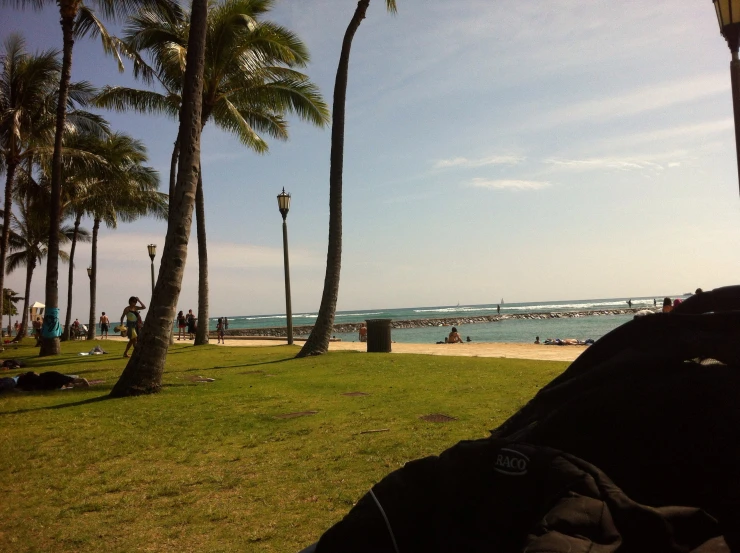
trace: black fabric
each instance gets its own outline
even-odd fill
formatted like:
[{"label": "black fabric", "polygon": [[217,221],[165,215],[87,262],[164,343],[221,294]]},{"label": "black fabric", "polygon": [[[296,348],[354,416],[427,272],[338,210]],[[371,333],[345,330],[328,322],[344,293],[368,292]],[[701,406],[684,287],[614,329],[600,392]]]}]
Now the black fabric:
[{"label": "black fabric", "polygon": [[[533,552],[570,553],[649,552],[682,553],[691,551],[713,553],[726,550],[717,521],[699,509],[683,507],[657,509],[638,504],[625,495],[603,472],[585,461],[550,448],[492,439],[460,442],[439,456],[414,461],[383,479],[372,489],[389,518],[400,553],[459,553]],[[390,536],[378,507],[368,493],[361,499],[345,518],[325,533],[318,542],[317,553],[394,553]]]},{"label": "black fabric", "polygon": [[17,387],[23,390],[32,391],[56,390],[74,382],[73,378],[55,371],[48,371],[39,375],[32,372],[24,373],[18,377]]}]

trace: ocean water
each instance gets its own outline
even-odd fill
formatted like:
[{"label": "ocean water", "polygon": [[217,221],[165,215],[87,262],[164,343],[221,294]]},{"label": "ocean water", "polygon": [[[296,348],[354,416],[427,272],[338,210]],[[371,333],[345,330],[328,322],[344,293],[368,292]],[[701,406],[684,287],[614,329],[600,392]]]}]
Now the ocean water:
[{"label": "ocean water", "polygon": [[[593,315],[575,318],[547,319],[540,320],[508,319],[495,323],[461,324],[457,329],[464,338],[468,337],[477,342],[533,342],[537,335],[543,340],[547,338],[558,338],[597,339],[631,319],[633,315]],[[396,321],[441,318],[465,318],[497,314],[497,304],[439,306],[345,311],[336,313],[335,323],[356,323],[371,319],[392,319]],[[501,315],[579,311],[595,311],[628,308],[627,301],[631,299],[633,308],[654,308],[654,302],[661,306],[663,296],[657,297],[617,298],[499,304]],[[442,340],[450,332],[450,327],[424,327],[409,329],[392,329],[392,341],[408,343],[432,343]],[[285,327],[286,323],[285,313],[268,315],[253,315],[229,316],[229,329]],[[293,317],[293,326],[314,324],[317,313],[295,313]],[[337,333],[336,337],[346,341],[358,340],[356,334]],[[209,321],[211,330],[215,330],[218,315]],[[686,294],[667,296],[685,298]]]}]

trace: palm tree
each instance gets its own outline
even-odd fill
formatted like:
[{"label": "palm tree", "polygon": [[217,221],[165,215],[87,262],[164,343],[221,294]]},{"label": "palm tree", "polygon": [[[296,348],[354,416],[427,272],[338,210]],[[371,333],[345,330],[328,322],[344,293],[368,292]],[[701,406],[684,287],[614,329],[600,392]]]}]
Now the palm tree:
[{"label": "palm tree", "polygon": [[[19,217],[13,216],[13,224],[16,240],[11,241],[10,248],[13,253],[8,254],[5,268],[8,274],[21,267],[26,267],[26,275],[23,312],[20,331],[15,340],[19,340],[25,336],[28,326],[30,291],[33,273],[38,264],[48,255],[48,249],[46,245],[48,239],[46,221],[48,214],[48,197],[46,201],[28,200],[21,206],[21,213]],[[69,242],[76,231],[78,240],[89,241],[89,233],[83,229],[78,230],[68,225],[60,228],[60,243]],[[60,251],[60,261],[69,262],[69,256],[65,251]]]},{"label": "palm tree", "polygon": [[[202,127],[211,119],[222,129],[232,133],[247,147],[259,153],[267,152],[268,145],[258,132],[285,141],[288,137],[286,114],[291,113],[318,126],[328,124],[328,109],[317,88],[306,75],[293,69],[306,66],[310,58],[305,45],[291,32],[270,22],[258,20],[272,7],[273,0],[227,0],[209,11],[204,81]],[[99,105],[120,110],[131,109],[144,113],[164,113],[175,117],[180,100],[184,56],[190,24],[188,13],[181,12],[174,18],[172,12],[161,13],[151,10],[143,10],[131,19],[123,40],[127,52],[135,61],[135,72],[147,82],[158,81],[164,92],[140,90],[122,87],[105,87],[99,98]],[[208,279],[204,195],[201,175],[199,179],[195,202],[199,263],[198,319],[202,322],[197,329],[195,345],[208,343]],[[170,184],[171,190],[178,154],[178,140],[174,148]],[[147,53],[152,61],[151,66],[143,60]]]},{"label": "palm tree", "polygon": [[[101,37],[105,52],[117,55],[114,41],[110,37],[93,10],[80,0],[55,0],[60,12],[63,38],[63,54],[58,93],[53,157],[51,168],[51,200],[49,218],[49,259],[47,264],[46,287],[46,304],[40,356],[60,354],[58,304],[58,274],[59,230],[61,222],[62,172],[62,152],[66,115],[66,109],[70,87],[73,47],[76,36],[88,34]],[[93,4],[100,10],[104,17],[114,19],[148,5],[159,5],[172,7],[172,0],[93,0]],[[12,3],[22,7],[31,6],[38,9],[47,4],[51,4],[53,0],[2,0],[3,4]],[[121,61],[119,56],[119,67],[122,71]]]},{"label": "palm tree", "polygon": [[3,315],[8,314],[8,336],[11,336],[12,330],[11,317],[17,314],[17,308],[15,304],[23,298],[17,295],[17,292],[8,288],[3,288],[2,291],[3,291],[2,295],[4,299],[4,309],[2,313]]},{"label": "palm tree", "polygon": [[116,228],[119,221],[131,222],[144,215],[153,215],[163,219],[167,217],[168,209],[167,195],[158,192],[159,182],[158,173],[150,167],[143,165],[147,160],[146,149],[143,143],[123,133],[114,133],[103,146],[107,152],[104,156],[108,163],[108,170],[90,183],[93,188],[92,194],[84,204],[87,212],[93,217],[92,252],[90,283],[90,304],[88,334],[88,339],[95,339],[95,329],[97,260],[97,240],[101,222],[110,228]]},{"label": "palm tree", "polygon": [[[0,76],[0,146],[6,174],[4,206],[4,213],[11,213],[13,192],[16,170],[26,157],[33,154],[32,142],[43,134],[44,128],[40,121],[43,118],[49,92],[54,89],[59,77],[60,66],[57,52],[49,50],[37,55],[28,54],[25,49],[25,42],[20,35],[12,34],[4,42],[4,52],[0,58],[2,69]],[[4,219],[0,241],[0,268],[5,266],[9,243],[11,217]],[[0,270],[0,289],[4,288],[4,271]],[[3,312],[4,297],[0,294],[0,312]]]},{"label": "palm tree", "polygon": [[179,128],[181,160],[179,164],[174,196],[170,198],[172,205],[157,283],[138,343],[123,373],[111,391],[111,397],[118,397],[156,392],[161,389],[161,384],[177,302],[179,298],[187,255],[187,249],[200,163],[200,147],[204,68],[208,7],[207,0],[193,0],[181,107]]},{"label": "palm tree", "polygon": [[[355,34],[366,14],[371,0],[360,0],[344,36],[335,82],[333,106],[332,138],[330,158],[330,201],[329,238],[325,279],[320,308],[312,331],[297,357],[322,354],[327,352],[330,339],[333,330],[339,287],[341,264],[342,238],[342,183],[346,92],[348,79],[349,59],[352,42]],[[396,0],[386,0],[387,11],[396,13]]]}]

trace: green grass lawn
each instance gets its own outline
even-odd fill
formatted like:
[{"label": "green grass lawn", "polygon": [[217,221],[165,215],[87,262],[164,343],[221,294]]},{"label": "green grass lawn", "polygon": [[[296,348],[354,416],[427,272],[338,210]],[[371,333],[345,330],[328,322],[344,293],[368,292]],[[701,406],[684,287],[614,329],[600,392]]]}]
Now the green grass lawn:
[{"label": "green grass lawn", "polygon": [[[91,349],[91,342],[64,343],[60,357],[39,359],[35,348],[24,346],[3,355],[25,359],[31,371],[55,370],[106,382],[85,390],[6,394],[0,397],[0,465],[2,469],[0,512],[0,551],[27,552],[145,551],[200,552],[254,551],[295,552],[316,540],[325,529],[341,518],[372,484],[410,460],[440,452],[462,439],[484,437],[566,367],[567,363],[517,360],[346,352],[295,360],[295,347],[240,348],[176,345],[170,349],[162,394],[115,400],[106,397],[126,363],[121,357],[124,342],[102,342],[110,354],[83,358],[76,353]],[[445,413],[458,419],[447,423],[428,423],[418,417],[431,413]],[[275,416],[302,411],[318,411],[314,416],[280,419]],[[193,383],[192,376],[215,377],[213,383]],[[370,394],[353,398],[341,394],[358,391]],[[22,371],[1,373],[12,376]]]}]

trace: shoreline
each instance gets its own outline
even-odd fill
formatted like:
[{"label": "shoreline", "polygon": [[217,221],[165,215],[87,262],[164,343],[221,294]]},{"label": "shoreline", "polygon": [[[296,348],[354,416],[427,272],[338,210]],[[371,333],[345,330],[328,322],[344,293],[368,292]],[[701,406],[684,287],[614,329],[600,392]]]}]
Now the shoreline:
[{"label": "shoreline", "polygon": [[[392,320],[391,329],[431,328],[500,322],[507,320],[538,320],[587,317],[594,316],[633,315],[646,308],[621,308],[589,311],[566,311],[484,315],[468,317],[429,318],[405,320]],[[273,327],[229,329],[225,331],[225,336],[278,337],[285,337],[287,333],[287,326]],[[357,333],[362,322],[334,324],[332,333]],[[292,327],[294,336],[307,336],[313,330],[313,325],[301,325]],[[211,330],[210,335],[215,338],[216,336],[215,330]]]},{"label": "shoreline", "polygon": [[[491,342],[475,342],[456,344],[403,343],[393,342],[391,346],[392,354],[416,354],[425,355],[523,359],[527,360],[573,362],[588,346],[579,345],[556,346],[528,343]],[[287,340],[281,339],[227,338],[224,347],[278,347],[287,345]],[[329,352],[352,351],[366,353],[367,343],[344,341],[332,341],[329,345]],[[119,336],[110,336],[109,340],[126,341]],[[293,344],[296,351],[300,348],[302,344]],[[220,347],[214,340],[209,345]],[[98,342],[104,349],[105,340]],[[183,344],[193,345],[191,341],[183,342]]]}]

